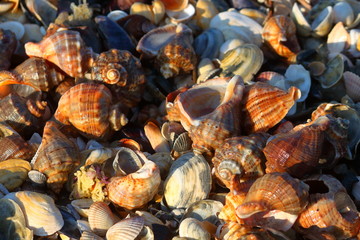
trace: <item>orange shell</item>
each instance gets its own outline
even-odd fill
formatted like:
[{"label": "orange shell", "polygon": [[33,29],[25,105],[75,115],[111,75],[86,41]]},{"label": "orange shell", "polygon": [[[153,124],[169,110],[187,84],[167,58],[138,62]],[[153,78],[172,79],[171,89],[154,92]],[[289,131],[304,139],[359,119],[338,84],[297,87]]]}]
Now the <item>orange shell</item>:
[{"label": "orange shell", "polygon": [[74,31],[70,30],[64,30],[62,31],[58,31],[44,39],[38,43],[29,42],[25,44],[25,50],[27,55],[31,57],[38,57],[43,58],[53,63],[70,76],[73,77],[83,77],[84,74],[88,69],[91,66],[93,55],[92,49],[87,47],[81,37],[79,32]]},{"label": "orange shell", "polygon": [[259,132],[265,132],[278,123],[284,118],[290,109],[301,96],[300,90],[295,87],[290,87],[288,92],[273,86],[267,83],[258,82],[253,85],[247,86],[245,89],[243,100],[243,106],[242,110],[244,115],[243,126],[244,131],[248,133]]},{"label": "orange shell", "polygon": [[262,36],[264,40],[271,48],[275,52],[280,56],[286,58],[291,61],[293,61],[297,54],[300,50],[300,46],[297,39],[296,34],[296,26],[291,18],[283,15],[272,16],[269,20],[267,20],[263,28]]},{"label": "orange shell", "polygon": [[254,228],[241,224],[234,222],[229,222],[220,227],[219,236],[215,239],[224,240],[268,240],[283,239],[281,238],[276,238],[266,230],[259,228]]}]

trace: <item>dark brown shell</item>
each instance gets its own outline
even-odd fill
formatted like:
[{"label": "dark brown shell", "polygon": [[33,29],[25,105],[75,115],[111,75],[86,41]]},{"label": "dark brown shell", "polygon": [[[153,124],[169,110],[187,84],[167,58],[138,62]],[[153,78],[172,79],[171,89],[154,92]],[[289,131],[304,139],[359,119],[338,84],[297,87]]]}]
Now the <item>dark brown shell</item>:
[{"label": "dark brown shell", "polygon": [[11,62],[10,62],[12,54],[15,52],[17,46],[17,42],[18,42],[15,35],[12,31],[0,29],[0,70],[6,70],[10,68]]},{"label": "dark brown shell", "polygon": [[138,41],[139,41],[142,36],[156,27],[150,20],[145,17],[141,15],[133,14],[132,14],[118,20],[117,19],[117,23],[125,29],[127,33]]}]

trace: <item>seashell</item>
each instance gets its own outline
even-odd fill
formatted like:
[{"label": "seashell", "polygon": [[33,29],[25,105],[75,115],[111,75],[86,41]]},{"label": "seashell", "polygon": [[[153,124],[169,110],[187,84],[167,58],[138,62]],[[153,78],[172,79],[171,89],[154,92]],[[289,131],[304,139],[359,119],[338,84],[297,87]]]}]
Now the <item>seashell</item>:
[{"label": "seashell", "polygon": [[18,133],[6,123],[4,122],[0,122],[0,136],[1,134],[0,141],[0,162],[11,158],[18,158],[26,160],[30,160],[33,156],[34,155],[34,151],[32,147],[21,137],[19,133]]},{"label": "seashell", "polygon": [[330,32],[327,39],[327,46],[329,53],[329,57],[330,59],[336,56],[350,45],[350,35],[346,30],[342,22],[338,22],[333,28]]},{"label": "seashell", "polygon": [[31,181],[36,184],[41,185],[45,184],[47,180],[47,179],[46,175],[36,170],[31,170],[28,172],[28,176]]},{"label": "seashell", "polygon": [[0,23],[0,28],[4,30],[8,30],[12,31],[15,35],[17,40],[23,39],[22,38],[25,32],[25,29],[23,24],[17,21],[8,21]]},{"label": "seashell", "polygon": [[57,14],[57,10],[58,10],[57,6],[50,2],[45,0],[26,0],[22,3],[22,7],[34,18],[35,18],[37,22],[40,22],[46,28],[53,22],[55,21]]},{"label": "seashell", "polygon": [[332,7],[330,6],[328,6],[322,10],[317,16],[311,24],[311,27],[313,31],[312,35],[316,37],[323,37],[327,35],[330,31],[333,25],[334,19],[334,12]]},{"label": "seashell", "polygon": [[343,77],[346,90],[346,94],[355,102],[359,102],[360,100],[359,87],[360,89],[360,77],[357,75],[349,71],[345,71],[343,74]]},{"label": "seashell", "polygon": [[38,43],[29,42],[25,44],[25,50],[27,55],[31,57],[40,57],[45,59],[55,64],[56,65],[67,74],[72,77],[82,77],[91,65],[93,56],[92,49],[87,47],[84,42],[81,38],[80,33],[70,30],[66,30],[62,31],[58,31],[44,39]]},{"label": "seashell", "polygon": [[203,199],[207,198],[211,188],[211,177],[210,168],[208,164],[204,158],[200,155],[195,155],[192,151],[183,155],[176,160],[172,165],[170,169],[167,177],[164,184],[164,199],[167,205],[170,209],[181,208],[188,208],[191,204]]},{"label": "seashell", "polygon": [[192,145],[192,141],[188,133],[187,132],[183,132],[185,133],[182,133],[177,137],[174,139],[172,149],[172,154],[177,153],[181,154],[191,150]]},{"label": "seashell", "polygon": [[135,3],[136,2],[145,2],[142,0],[120,0],[116,1],[116,5],[115,3],[116,7],[117,7],[122,10],[126,10],[130,9],[131,5]]},{"label": "seashell", "polygon": [[0,183],[4,185],[9,191],[13,191],[16,188],[22,185],[26,178],[28,173],[31,169],[30,163],[27,161],[20,159],[7,159],[9,160],[1,161],[0,164]]},{"label": "seashell", "polygon": [[117,141],[117,146],[122,147],[126,147],[131,149],[135,151],[136,150],[141,151],[142,147],[138,142],[132,139],[126,138],[124,138]]},{"label": "seashell", "polygon": [[2,237],[6,239],[15,239],[20,238],[25,240],[29,240],[33,239],[33,232],[26,227],[26,223],[24,215],[21,209],[18,204],[14,201],[10,199],[0,199],[0,229],[2,233]]},{"label": "seashell", "polygon": [[74,168],[80,164],[79,155],[79,151],[76,145],[70,140],[59,130],[59,126],[54,121],[49,121],[45,124],[42,141],[37,151],[36,155],[32,161],[33,169],[37,170],[43,173],[47,176],[47,183],[48,187],[56,193],[60,192],[63,186],[68,180],[68,175]]},{"label": "seashell", "polygon": [[223,58],[220,63],[220,67],[223,71],[222,70],[221,76],[226,77],[231,77],[235,75],[238,75],[242,77],[245,83],[250,83],[253,77],[259,70],[264,60],[264,57],[262,51],[256,45],[252,44],[243,44],[241,46],[228,51],[225,53]]},{"label": "seashell", "polygon": [[85,162],[84,166],[86,166],[98,163],[98,164],[102,164],[103,163],[110,158],[114,157],[115,153],[115,151],[114,150],[110,148],[106,148],[102,147],[103,148],[92,149],[84,150],[80,152],[80,154],[81,162]]},{"label": "seashell", "polygon": [[203,226],[202,222],[194,218],[188,217],[181,222],[179,228],[179,235],[180,237],[184,237],[192,239],[200,239],[209,240],[211,239],[211,235],[209,231]]},{"label": "seashell", "polygon": [[0,70],[6,70],[10,68],[11,62],[11,57],[15,51],[17,47],[17,40],[15,35],[12,31],[0,29],[0,55],[2,56],[0,59]]},{"label": "seashell", "polygon": [[225,53],[231,50],[239,47],[246,43],[243,40],[234,38],[236,39],[230,39],[224,42],[221,46],[219,50],[219,58],[221,61],[224,57]]},{"label": "seashell", "polygon": [[175,11],[180,11],[184,9],[188,4],[188,0],[161,0],[163,3],[166,9],[166,10]]},{"label": "seashell", "polygon": [[202,58],[199,63],[197,68],[198,72],[198,77],[196,83],[201,83],[213,78],[219,75],[219,74],[222,70],[216,66],[218,65],[212,61],[208,58]]},{"label": "seashell", "polygon": [[310,63],[309,62],[308,67],[309,71],[312,76],[317,77],[321,76],[325,71],[326,69],[326,67],[324,63],[320,61],[314,61]]},{"label": "seashell", "polygon": [[156,164],[152,162],[147,160],[143,166],[138,170],[125,176],[112,177],[107,187],[109,199],[115,204],[116,204],[127,209],[133,209],[138,208],[144,205],[153,199],[158,190],[161,181],[160,176],[160,171]]},{"label": "seashell", "polygon": [[109,207],[106,203],[102,202],[94,202],[90,207],[87,214],[88,214],[88,220],[92,231],[96,234],[100,236],[105,236],[109,228],[119,221],[119,220],[111,211]]},{"label": "seashell", "polygon": [[340,22],[344,24],[347,26],[351,25],[353,22],[355,17],[351,5],[345,1],[343,2],[338,2],[333,6],[334,18],[334,23],[338,23]]},{"label": "seashell", "polygon": [[195,13],[194,20],[196,21],[197,25],[201,27],[204,30],[209,28],[210,22],[213,17],[219,13],[218,9],[217,9],[216,5],[213,1],[209,0],[200,0],[196,2],[195,10],[196,14]]},{"label": "seashell", "polygon": [[137,155],[135,151],[131,150],[130,148],[122,147],[117,151],[117,152],[112,164],[116,175],[120,175],[125,176],[138,170],[144,165],[144,161]]},{"label": "seashell", "polygon": [[349,47],[348,51],[351,55],[355,57],[359,57],[360,55],[360,41],[358,41],[360,34],[360,29],[352,29],[349,31],[350,37],[350,49]]},{"label": "seashell", "polygon": [[82,198],[80,199],[73,200],[72,199],[71,204],[80,215],[81,216],[85,218],[88,218],[88,214],[90,206],[95,202],[91,199],[86,198]]},{"label": "seashell", "polygon": [[127,17],[129,14],[126,12],[122,10],[113,10],[111,11],[107,14],[107,16],[108,18],[115,22],[116,22],[121,19]]},{"label": "seashell", "polygon": [[[264,72],[260,72],[262,73],[258,74],[255,80],[257,82],[267,82],[271,84],[269,85],[277,86],[279,82],[280,84],[281,82],[281,86],[284,86],[285,84],[285,77],[281,74],[276,72],[270,71],[266,71]],[[278,87],[280,87],[279,85]]]},{"label": "seashell", "polygon": [[317,79],[321,84],[322,88],[328,89],[336,85],[340,80],[344,71],[344,63],[343,58],[340,54],[328,61],[326,65],[327,67],[324,73],[318,77],[314,78]]},{"label": "seashell", "polygon": [[154,240],[155,238],[153,230],[148,226],[144,226],[141,231],[137,238],[143,240]]},{"label": "seashell", "polygon": [[322,236],[330,236],[335,239],[344,239],[356,236],[360,228],[360,216],[354,203],[341,183],[335,178],[329,175],[316,175],[304,180],[305,183],[309,185],[310,189],[309,203],[305,210],[300,214],[296,223],[296,229],[306,236],[314,236],[313,239],[323,239]]},{"label": "seashell", "polygon": [[349,154],[349,150],[346,142],[348,123],[348,121],[341,118],[335,118],[330,115],[326,115],[306,124],[300,124],[287,133],[282,134],[278,134],[268,142],[263,151],[267,159],[266,166],[266,172],[287,172],[296,177],[302,177],[318,168],[324,168],[333,166],[337,161],[340,158]]},{"label": "seashell", "polygon": [[105,240],[99,236],[96,235],[96,234],[89,231],[83,231],[81,236],[80,240]]},{"label": "seashell", "polygon": [[155,122],[150,120],[150,121],[147,122],[144,127],[145,134],[155,152],[170,152],[170,147],[168,141],[162,136],[160,128],[157,126]]},{"label": "seashell", "polygon": [[296,57],[296,54],[300,51],[300,47],[296,35],[296,27],[294,23],[291,18],[282,15],[278,15],[270,18],[265,24],[263,30],[262,36],[265,43],[267,43],[270,48],[280,56],[289,60],[287,61],[293,62]]},{"label": "seashell", "polygon": [[164,138],[169,141],[172,142],[174,141],[176,136],[178,136],[186,131],[180,123],[173,121],[169,121],[171,122],[164,122],[161,128],[161,133]]},{"label": "seashell", "polygon": [[287,173],[270,173],[258,178],[250,188],[243,203],[236,208],[236,213],[239,218],[243,219],[248,226],[261,226],[283,231],[286,231],[290,229],[296,220],[298,216],[305,208],[308,202],[309,190],[309,186],[297,179],[293,178]]},{"label": "seashell", "polygon": [[10,0],[12,1],[1,2],[0,5],[0,13],[2,13],[2,14],[9,11],[14,12],[18,9],[19,3],[21,1],[15,0]]},{"label": "seashell", "polygon": [[133,15],[138,14],[136,15],[141,15],[145,17],[155,24],[159,24],[160,21],[164,18],[165,14],[165,8],[164,3],[160,0],[155,0],[150,5],[138,2],[133,4],[130,9],[130,14]]},{"label": "seashell", "polygon": [[156,28],[156,25],[155,25],[149,20],[145,17],[141,15],[130,15],[128,16],[123,18],[117,21],[118,24],[124,28],[129,35],[139,41],[142,37],[144,35],[150,31]]},{"label": "seashell", "polygon": [[247,43],[253,43],[259,47],[262,43],[262,39],[261,35],[263,30],[261,25],[252,19],[244,15],[237,12],[225,11],[226,12],[221,12],[211,19],[210,27],[218,29],[222,31],[224,36],[226,40],[233,38],[239,38],[237,37],[232,37],[227,38],[228,34],[227,32],[234,32],[231,34],[239,34],[241,39],[245,38]]},{"label": "seashell", "polygon": [[33,231],[33,234],[37,236],[47,236],[51,235],[61,229],[64,225],[64,221],[61,214],[59,210],[56,206],[52,198],[44,194],[28,191],[19,191],[7,194],[3,199],[10,199],[14,201],[19,205],[21,209],[24,214],[27,225],[28,228]]},{"label": "seashell", "polygon": [[[281,88],[284,90],[288,89],[292,86],[293,86],[300,90],[301,94],[301,97],[296,101],[299,102],[304,102],[307,98],[310,91],[311,83],[311,78],[309,72],[300,64],[291,64],[287,69],[284,75],[285,77],[284,88],[279,86],[277,86]],[[271,85],[271,80],[270,83]]]},{"label": "seashell", "polygon": [[261,25],[265,22],[266,16],[263,12],[257,9],[251,8],[242,8],[239,12],[239,13],[251,18]]},{"label": "seashell", "polygon": [[119,109],[119,105],[112,105],[112,96],[110,90],[102,84],[90,83],[81,83],[71,88],[60,98],[57,109],[54,116],[59,121],[64,124],[73,126],[83,135],[90,138],[101,139],[105,139],[111,135],[111,130],[118,130],[127,123],[127,118]]},{"label": "seashell", "polygon": [[109,240],[120,240],[135,239],[140,233],[144,225],[144,220],[143,218],[139,216],[135,216],[130,218],[124,219],[120,221],[114,225],[107,231],[106,235],[106,239]]},{"label": "seashell", "polygon": [[174,24],[185,23],[189,21],[195,14],[196,10],[194,6],[191,4],[187,4],[187,5],[184,9],[177,11],[166,10],[166,15],[170,18],[170,22]]},{"label": "seashell", "polygon": [[195,52],[192,46],[193,40],[192,31],[187,27],[183,24],[179,24],[176,30],[176,35],[164,46],[160,49],[157,56],[156,55],[155,63],[159,68],[161,73],[166,79],[172,77],[177,76],[179,73],[184,72],[186,73],[194,70],[197,63],[197,60]]},{"label": "seashell", "polygon": [[157,152],[153,154],[146,157],[152,161],[158,166],[160,170],[160,174],[162,179],[165,179],[168,174],[170,168],[173,162],[173,159],[169,152]]},{"label": "seashell", "polygon": [[[295,87],[290,87],[287,92],[284,91],[267,83],[258,82],[253,85],[246,87],[244,95],[243,100],[243,107],[242,109],[244,118],[243,123],[243,130],[249,133],[256,132],[261,132],[266,131],[281,121],[288,112],[295,102],[297,100],[300,98],[301,94],[300,90]],[[276,105],[271,103],[272,100],[277,103],[281,101],[281,105]]]},{"label": "seashell", "polygon": [[307,20],[304,16],[298,4],[295,2],[293,5],[292,9],[291,16],[293,20],[296,25],[296,29],[300,36],[302,36],[306,37],[311,35],[312,28]]},{"label": "seashell", "polygon": [[142,217],[144,220],[144,225],[149,226],[151,227],[153,224],[164,225],[162,221],[161,220],[150,213],[145,211],[140,211],[139,210],[135,211],[135,213],[136,215]]},{"label": "seashell", "polygon": [[224,38],[222,33],[220,30],[213,28],[208,28],[207,30],[203,31],[200,35],[196,37],[193,45],[196,53],[198,55],[203,59],[203,58],[207,58],[211,59],[216,58],[218,57],[221,44],[224,42]]},{"label": "seashell", "polygon": [[189,206],[186,210],[184,214],[183,219],[184,220],[188,218],[192,218],[197,219],[197,220],[202,222],[206,221],[212,224],[217,225],[218,225],[219,221],[218,216],[217,218],[218,213],[222,210],[223,206],[221,202],[213,200],[207,199],[203,200],[201,200],[194,203]]},{"label": "seashell", "polygon": [[250,178],[257,178],[265,174],[265,157],[262,150],[265,146],[266,142],[270,135],[266,133],[257,133],[247,136],[228,138],[224,141],[221,148],[216,149],[212,163],[213,161],[216,176],[225,186],[229,188],[233,177],[236,173],[242,180]]}]

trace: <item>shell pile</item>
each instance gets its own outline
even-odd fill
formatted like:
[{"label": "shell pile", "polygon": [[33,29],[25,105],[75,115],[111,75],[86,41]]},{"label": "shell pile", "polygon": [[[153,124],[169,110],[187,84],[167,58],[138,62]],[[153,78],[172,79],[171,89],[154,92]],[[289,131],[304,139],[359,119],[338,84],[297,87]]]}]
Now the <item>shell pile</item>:
[{"label": "shell pile", "polygon": [[350,240],[360,239],[360,73],[360,2],[356,0],[92,0],[85,1],[53,0],[7,0],[0,2],[0,239],[101,240],[233,240],[238,239],[323,240],[327,239]]}]

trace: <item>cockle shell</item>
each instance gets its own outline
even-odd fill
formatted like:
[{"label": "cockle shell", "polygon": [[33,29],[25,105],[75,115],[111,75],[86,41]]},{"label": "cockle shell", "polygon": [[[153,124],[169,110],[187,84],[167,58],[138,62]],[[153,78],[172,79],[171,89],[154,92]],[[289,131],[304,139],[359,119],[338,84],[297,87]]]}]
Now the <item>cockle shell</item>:
[{"label": "cockle shell", "polygon": [[53,199],[47,195],[35,192],[29,191],[21,191],[17,192],[13,192],[8,194],[3,198],[13,200],[19,205],[21,209],[24,214],[26,222],[28,228],[33,231],[34,235],[39,236],[46,236],[51,235],[62,228],[64,224],[63,218],[59,210],[56,206]]},{"label": "cockle shell", "polygon": [[92,232],[88,231],[86,231],[86,230],[82,232],[80,240],[103,240],[105,239],[101,237]]},{"label": "cockle shell", "polygon": [[9,160],[1,161],[0,164],[0,183],[4,185],[9,191],[11,191],[20,186],[21,186],[27,177],[27,173],[31,170],[31,166],[29,162],[21,159],[7,159]]},{"label": "cockle shell", "polygon": [[151,161],[147,160],[145,163],[140,169],[125,176],[112,177],[107,187],[108,192],[108,196],[111,201],[116,204],[127,209],[133,209],[138,208],[144,205],[153,199],[158,190],[161,180],[160,175],[160,171],[156,164]]},{"label": "cockle shell", "polygon": [[302,177],[318,168],[332,167],[337,161],[338,159],[348,154],[349,149],[347,143],[347,137],[348,121],[341,118],[336,118],[330,115],[326,115],[306,124],[299,124],[290,131],[286,133],[276,135],[268,142],[263,151],[267,159],[266,166],[266,172],[287,172],[296,177]]},{"label": "cockle shell", "polygon": [[286,231],[292,227],[298,216],[305,208],[308,202],[309,190],[308,186],[299,180],[292,177],[287,173],[270,173],[258,178],[250,188],[243,203],[235,209],[237,216],[245,221],[246,225],[255,226],[265,226],[279,230]]},{"label": "cockle shell", "polygon": [[143,218],[139,216],[134,216],[136,217],[132,217],[121,220],[110,228],[109,229],[106,234],[106,239],[109,240],[126,240],[135,239],[140,233],[144,225],[144,220]]},{"label": "cockle shell", "polygon": [[58,31],[44,39],[38,43],[29,42],[25,44],[25,50],[27,55],[31,57],[40,57],[45,59],[55,64],[67,74],[72,77],[82,77],[91,65],[92,60],[93,56],[92,49],[87,47],[84,42],[81,38],[80,33],[70,30],[66,30],[62,31]]},{"label": "cockle shell", "polygon": [[0,199],[0,230],[2,234],[1,236],[5,239],[16,239],[33,240],[33,233],[30,229],[26,227],[26,223],[24,215],[19,205],[14,201],[10,199],[4,199]]},{"label": "cockle shell", "polygon": [[59,125],[52,121],[48,121],[45,126],[42,141],[36,155],[32,161],[33,165],[33,169],[37,170],[43,173],[48,177],[47,182],[48,187],[52,189],[54,192],[59,193],[64,185],[68,180],[68,175],[74,168],[80,164],[79,153],[77,146],[62,133],[59,129]]},{"label": "cockle shell", "polygon": [[359,102],[360,100],[360,92],[359,94],[360,88],[360,76],[356,75],[356,74],[349,71],[346,71],[343,73],[343,77],[346,90],[346,94],[355,102]]},{"label": "cockle shell", "polygon": [[301,94],[300,90],[295,87],[290,87],[287,92],[279,88],[272,86],[267,83],[258,82],[245,88],[244,95],[242,100],[243,104],[242,110],[243,118],[243,127],[244,131],[250,133],[254,132],[267,131],[282,120],[296,101],[300,98]]},{"label": "cockle shell", "polygon": [[120,219],[113,214],[108,205],[104,202],[94,202],[90,207],[88,213],[88,220],[92,231],[96,234],[100,236],[105,236],[108,229],[120,220]]},{"label": "cockle shell", "polygon": [[354,203],[341,183],[335,178],[329,175],[316,175],[304,180],[305,183],[309,185],[310,188],[309,203],[305,210],[298,217],[295,228],[306,236],[311,235],[313,239],[325,239],[321,236],[330,236],[334,239],[345,239],[356,236],[360,228],[360,215]]},{"label": "cockle shell", "polygon": [[226,187],[230,188],[230,182],[235,174],[239,174],[241,179],[256,178],[265,174],[265,157],[262,150],[265,147],[266,141],[270,135],[266,133],[257,133],[247,136],[228,138],[224,141],[222,146],[216,150],[212,162],[213,162],[216,176]]},{"label": "cockle shell", "polygon": [[211,188],[211,177],[210,168],[208,164],[204,158],[200,155],[195,155],[192,151],[183,155],[176,160],[172,165],[170,169],[167,177],[164,184],[164,199],[168,208],[172,209],[179,208],[185,208],[190,206],[191,204],[203,199],[207,198]]},{"label": "cockle shell", "polygon": [[127,118],[119,109],[119,105],[112,105],[112,96],[110,91],[105,85],[94,83],[81,83],[71,88],[60,98],[57,109],[54,115],[56,119],[64,124],[73,126],[80,131],[79,132],[87,137],[96,139],[109,137],[112,130],[118,130],[127,123]]},{"label": "cockle shell", "polygon": [[294,23],[291,18],[282,15],[278,15],[270,18],[265,24],[263,30],[262,36],[264,40],[270,47],[270,48],[280,56],[289,60],[287,61],[294,62],[295,55],[300,51],[300,47],[296,35],[296,27]]}]

